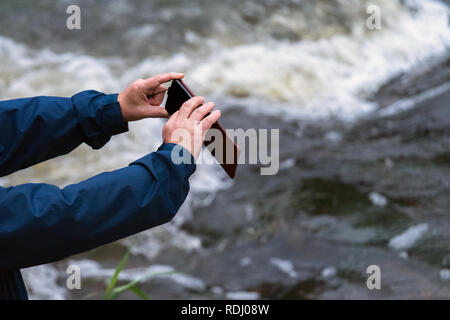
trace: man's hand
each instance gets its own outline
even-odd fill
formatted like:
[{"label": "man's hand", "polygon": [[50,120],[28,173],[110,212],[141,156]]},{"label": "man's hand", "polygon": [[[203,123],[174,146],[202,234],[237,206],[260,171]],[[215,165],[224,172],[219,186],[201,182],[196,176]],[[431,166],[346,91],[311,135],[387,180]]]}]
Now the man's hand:
[{"label": "man's hand", "polygon": [[164,98],[165,92],[168,89],[162,84],[175,79],[181,79],[185,76],[181,73],[173,73],[173,72],[158,75],[144,80],[140,79],[131,84],[127,89],[120,93],[118,97],[124,121],[134,121],[146,118],[168,118],[169,116],[165,108],[160,106]]},{"label": "man's hand", "polygon": [[197,159],[202,148],[206,133],[211,127],[220,118],[221,114],[219,110],[217,110],[208,115],[215,106],[213,102],[209,102],[203,105],[204,99],[205,98],[196,96],[192,98],[184,103],[181,107],[179,111],[175,112],[168,120],[163,129],[163,139],[165,143],[175,143],[181,145],[192,153],[191,154]]}]

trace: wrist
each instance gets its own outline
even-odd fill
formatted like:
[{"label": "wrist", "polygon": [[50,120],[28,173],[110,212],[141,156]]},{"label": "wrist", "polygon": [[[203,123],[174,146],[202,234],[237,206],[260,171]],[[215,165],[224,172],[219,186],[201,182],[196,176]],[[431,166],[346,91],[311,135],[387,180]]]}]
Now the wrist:
[{"label": "wrist", "polygon": [[127,121],[124,119],[123,112],[118,99],[118,94],[107,94],[104,96],[103,107],[103,116],[102,116],[104,123],[105,127],[108,128],[107,130],[114,134],[118,133],[123,132],[123,130],[127,131],[128,129]]},{"label": "wrist", "polygon": [[119,93],[118,95],[117,93],[117,102],[119,105],[123,120],[123,121],[128,122],[129,122],[128,116],[126,112],[125,105],[124,96],[123,98],[123,93]]},{"label": "wrist", "polygon": [[162,150],[166,150],[171,151],[171,158],[175,164],[183,164],[188,166],[193,165],[195,165],[196,160],[197,160],[193,153],[187,148],[181,144],[180,143],[168,142],[163,142],[163,143],[158,149],[158,151]]},{"label": "wrist", "polygon": [[128,130],[128,126],[126,122],[123,121],[123,118],[119,104],[117,100],[117,94],[106,94],[92,90],[89,90],[78,93],[71,98],[73,102],[80,125],[84,133],[88,138],[100,134],[105,134],[112,135],[124,132]]}]

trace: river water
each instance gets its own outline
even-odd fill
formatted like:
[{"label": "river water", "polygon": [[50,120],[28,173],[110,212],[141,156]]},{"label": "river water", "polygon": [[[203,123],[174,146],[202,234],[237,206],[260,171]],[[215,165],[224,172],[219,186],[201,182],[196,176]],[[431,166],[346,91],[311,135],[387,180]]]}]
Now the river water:
[{"label": "river water", "polygon": [[[448,3],[433,0],[319,1],[294,0],[225,1],[76,1],[82,12],[81,30],[67,30],[65,10],[73,1],[16,1],[0,2],[0,95],[2,99],[41,95],[70,96],[86,88],[116,93],[136,79],[168,71],[184,72],[191,88],[215,102],[223,111],[223,122],[229,128],[280,128],[281,171],[275,176],[259,176],[259,166],[242,166],[235,181],[228,180],[217,166],[200,165],[191,182],[191,193],[173,222],[133,237],[57,263],[26,269],[24,274],[32,299],[98,298],[114,268],[127,247],[133,242],[132,257],[121,277],[123,281],[160,271],[177,271],[174,275],[146,277],[140,285],[153,298],[450,298],[449,134],[450,120],[450,32]],[[79,181],[103,171],[117,169],[155,149],[161,142],[162,120],[147,120],[131,124],[130,132],[114,138],[99,152],[83,146],[69,154],[0,179],[3,186],[32,182],[45,182],[62,186]],[[82,266],[83,290],[71,291],[65,289],[66,269],[70,263]],[[372,264],[381,265],[383,289],[375,292],[366,288],[366,267]],[[366,10],[369,3],[381,7],[381,30],[367,30]],[[134,298],[130,292],[123,298]]]}]

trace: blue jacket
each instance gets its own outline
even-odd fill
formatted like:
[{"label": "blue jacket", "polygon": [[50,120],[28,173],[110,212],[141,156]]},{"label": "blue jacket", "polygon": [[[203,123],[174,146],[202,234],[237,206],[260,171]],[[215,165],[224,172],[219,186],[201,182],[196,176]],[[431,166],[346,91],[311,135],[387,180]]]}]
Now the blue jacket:
[{"label": "blue jacket", "polygon": [[[19,269],[59,260],[162,224],[171,220],[185,199],[189,190],[188,178],[195,170],[195,164],[173,164],[170,154],[174,144],[163,144],[157,151],[137,160],[126,167],[115,171],[102,173],[77,184],[69,185],[61,189],[52,185],[41,183],[33,183],[4,188],[0,186],[0,299],[27,299],[27,294]],[[46,97],[27,98],[0,102],[0,177],[69,152],[84,142],[98,150],[109,141],[112,135],[128,131],[128,125],[123,120],[117,95],[107,95],[94,91],[84,91],[70,98]]]}]

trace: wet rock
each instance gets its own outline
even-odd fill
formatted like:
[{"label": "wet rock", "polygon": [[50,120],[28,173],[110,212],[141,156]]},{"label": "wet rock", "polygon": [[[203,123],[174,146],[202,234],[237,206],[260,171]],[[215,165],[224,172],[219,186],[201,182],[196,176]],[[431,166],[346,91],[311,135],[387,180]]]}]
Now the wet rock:
[{"label": "wet rock", "polygon": [[[223,116],[227,127],[280,128],[280,163],[290,163],[275,176],[261,177],[257,166],[241,165],[233,187],[223,192],[206,208],[194,208],[194,219],[183,224],[183,228],[201,237],[206,246],[198,253],[188,257],[188,271],[212,285],[231,290],[260,292],[262,298],[354,298],[358,299],[399,298],[450,298],[450,288],[441,281],[444,262],[450,253],[450,198],[448,194],[450,171],[450,90],[418,103],[408,110],[387,117],[374,113],[351,126],[337,122],[305,123],[285,122],[271,116],[258,116],[247,114],[237,107],[227,109]],[[449,81],[450,65],[446,60],[431,70],[422,70],[393,80],[384,86],[375,97],[382,108],[405,96],[415,95]],[[404,231],[426,222],[428,232],[406,247],[401,246],[402,254],[389,249],[388,244]],[[382,271],[382,290],[368,290],[365,283],[367,278],[366,269],[369,264],[378,264]],[[270,261],[282,261],[289,272],[284,272]],[[323,272],[332,265],[334,276],[324,276]],[[247,218],[246,209],[250,205],[252,209],[251,219]]]}]

